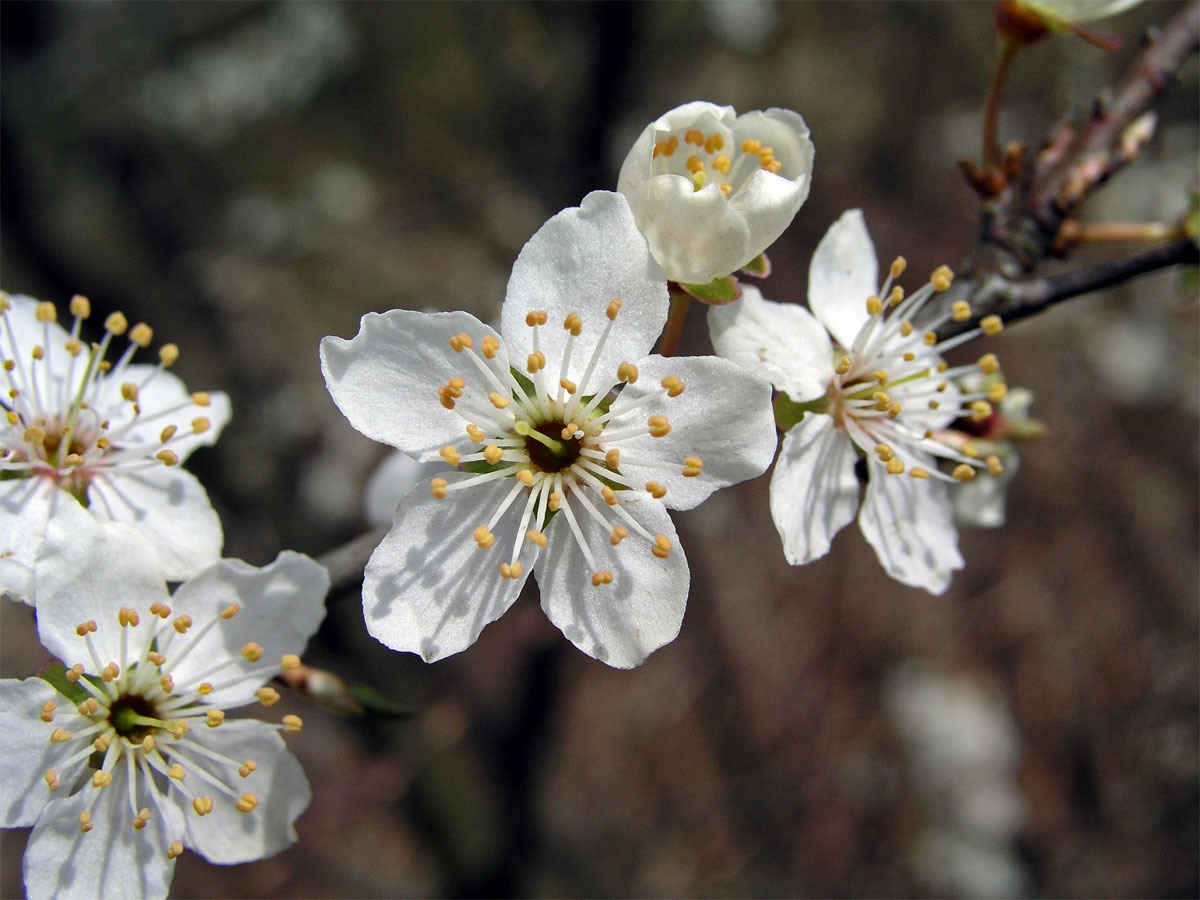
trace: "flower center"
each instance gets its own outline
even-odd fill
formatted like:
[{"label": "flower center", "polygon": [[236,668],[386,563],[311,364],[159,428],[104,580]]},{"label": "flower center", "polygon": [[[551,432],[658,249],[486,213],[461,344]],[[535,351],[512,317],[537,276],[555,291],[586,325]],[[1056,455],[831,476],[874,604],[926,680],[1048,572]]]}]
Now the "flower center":
[{"label": "flower center", "polygon": [[[761,169],[778,174],[783,164],[775,158],[773,147],[763,145],[761,140],[748,138],[735,147],[732,132],[719,128],[706,135],[702,130],[692,128],[666,134],[655,143],[653,153],[653,174],[675,174],[691,179],[695,190],[699,190],[711,182],[718,183],[723,194],[727,195],[742,190],[755,172]],[[680,153],[681,139],[678,132],[682,132],[683,149]]]},{"label": "flower center", "polygon": [[145,724],[145,719],[159,719],[158,709],[151,701],[139,694],[125,694],[114,701],[110,707],[108,719],[109,723],[118,736],[128,738],[135,743],[142,743],[146,736],[155,735],[160,731],[158,727]]},{"label": "flower center", "polygon": [[547,421],[531,427],[524,437],[524,446],[530,462],[535,468],[543,472],[556,473],[568,469],[579,459],[583,445],[583,439],[573,435],[581,435],[581,431],[575,430],[570,437],[564,438],[567,423],[560,421]]}]

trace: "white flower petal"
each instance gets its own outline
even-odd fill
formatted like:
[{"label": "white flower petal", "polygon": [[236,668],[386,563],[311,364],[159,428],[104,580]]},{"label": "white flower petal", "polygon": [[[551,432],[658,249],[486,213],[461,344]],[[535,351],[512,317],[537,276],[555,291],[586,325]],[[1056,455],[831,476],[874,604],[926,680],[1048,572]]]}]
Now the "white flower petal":
[{"label": "white flower petal", "polygon": [[549,545],[536,570],[544,612],[573,644],[589,655],[616,668],[631,668],[643,662],[650,653],[677,637],[681,625],[690,583],[689,569],[671,519],[660,502],[637,495],[621,501],[623,507],[652,534],[665,535],[672,548],[666,560],[654,556],[647,541],[633,531],[615,548],[609,543],[609,532],[588,514],[576,515],[579,527],[598,563],[613,573],[614,583],[592,587],[589,566],[571,533],[565,515],[559,513],[547,529]]},{"label": "white flower petal", "polygon": [[[239,813],[230,797],[213,795],[214,809],[205,816],[186,815],[186,845],[215,864],[234,864],[263,858],[279,852],[297,840],[294,822],[309,805],[312,794],[302,768],[274,727],[258,720],[228,720],[217,728],[193,731],[193,739],[207,748],[238,762],[249,758],[257,762],[257,769],[245,778],[239,777],[237,765],[227,765],[197,756],[196,761],[207,771],[239,792],[254,794],[260,801],[250,813]],[[186,809],[189,802],[177,789],[172,789],[172,799]]]},{"label": "white flower petal", "polygon": [[[126,367],[119,378],[104,379],[99,388],[95,407],[110,423],[113,432],[132,422],[127,432],[122,432],[118,445],[144,445],[152,447],[159,442],[163,428],[172,424],[177,426],[179,435],[168,444],[182,461],[197,447],[213,445],[232,415],[229,397],[224,392],[209,392],[209,405],[201,406],[192,402],[192,394],[179,377],[154,365],[137,364]],[[138,405],[141,411],[135,420],[132,405],[121,397],[121,386],[124,382],[138,385]],[[198,418],[207,419],[209,427],[200,434],[192,434],[192,421]],[[177,412],[160,416],[156,412],[183,407]]]},{"label": "white flower petal", "polygon": [[623,195],[597,191],[585,197],[580,207],[565,209],[547,221],[523,248],[514,265],[503,304],[501,329],[513,360],[519,368],[532,350],[532,330],[525,322],[527,313],[545,310],[549,323],[539,329],[540,348],[547,358],[546,372],[557,380],[568,337],[562,323],[571,312],[578,312],[583,321],[583,331],[574,349],[566,378],[579,383],[592,355],[597,339],[608,322],[604,312],[614,298],[624,303],[595,365],[596,371],[612,379],[620,362],[636,360],[649,353],[667,319],[669,298],[662,271],[651,256]]},{"label": "white flower petal", "polygon": [[[232,603],[238,604],[239,612],[199,638],[192,650],[176,664],[171,657],[176,648],[193,643],[185,637],[176,637],[167,656],[176,686],[194,689],[202,674],[226,659],[233,662],[212,679],[216,689],[205,697],[205,703],[221,708],[229,708],[253,701],[257,689],[280,670],[280,658],[286,654],[301,654],[309,638],[315,633],[325,615],[324,599],[330,583],[327,571],[307,556],[285,550],[267,567],[257,568],[235,559],[227,559],[202,571],[177,589],[170,602],[174,615],[188,614],[196,624],[211,621]],[[263,649],[263,663],[255,664],[240,656],[243,646],[254,642]]]},{"label": "white flower petal", "polygon": [[791,565],[799,565],[824,556],[829,550],[834,535],[854,518],[859,506],[859,484],[854,471],[856,455],[852,444],[843,432],[834,428],[833,418],[825,415],[809,414],[785,435],[771,482],[770,505],[773,520],[782,539],[785,556]]},{"label": "white flower petal", "polygon": [[[760,475],[768,468],[775,454],[777,438],[769,384],[730,361],[714,357],[662,357],[654,355],[638,362],[639,379],[623,389],[614,409],[653,393],[659,395],[628,413],[615,417],[606,429],[619,430],[632,425],[644,424],[651,415],[666,415],[672,430],[661,439],[645,434],[615,443],[625,460],[618,469],[639,487],[653,480],[668,489],[662,502],[671,509],[691,509],[708,497],[713,491]],[[662,394],[660,384],[666,376],[675,375],[686,385],[683,393],[673,398]],[[697,457],[703,462],[700,475],[686,478],[682,473],[686,457]],[[637,464],[638,458],[670,463],[670,469]]]},{"label": "white flower petal", "polygon": [[[738,146],[744,139],[754,139],[773,149],[775,159],[781,163],[781,169],[776,175],[776,180],[788,182],[800,193],[796,208],[803,203],[809,193],[814,156],[814,149],[810,139],[810,132],[803,118],[796,111],[780,108],[770,108],[766,110],[752,110],[738,116],[734,128],[734,141]],[[776,185],[772,190],[783,191],[781,186]],[[763,170],[761,174],[772,174]]]},{"label": "white flower petal", "polygon": [[73,496],[59,489],[50,480],[37,478],[0,481],[0,517],[4,522],[4,528],[0,530],[0,554],[5,564],[0,570],[0,591],[8,594],[14,599],[33,605],[33,563],[44,537],[47,523],[60,507],[73,507],[78,516],[88,517],[86,513]]},{"label": "white flower petal", "polygon": [[[325,336],[320,345],[321,364],[328,389],[339,409],[356,429],[372,439],[397,447],[424,462],[435,458],[440,447],[462,438],[464,425],[459,413],[442,407],[437,391],[453,377],[463,377],[472,383],[483,380],[475,366],[450,346],[450,337],[463,332],[472,338],[478,351],[485,336],[497,337],[496,332],[466,312],[423,313],[406,310],[392,310],[382,314],[372,313],[362,316],[359,333],[351,340]],[[507,360],[502,347],[497,360]]]},{"label": "white flower petal", "polygon": [[848,348],[868,318],[867,299],[879,290],[878,265],[874,247],[867,230],[861,210],[853,209],[845,212],[828,230],[815,251],[810,266],[808,301],[813,312],[842,346]]},{"label": "white flower petal", "polygon": [[152,811],[145,829],[133,830],[128,805],[125,769],[123,763],[114,771],[112,784],[102,789],[91,810],[93,829],[82,834],[78,817],[94,789],[87,783],[76,795],[57,797],[47,806],[29,838],[24,857],[24,883],[28,897],[94,898],[167,897],[175,863],[166,856],[167,847],[182,833],[182,813],[171,803],[164,807],[168,822],[144,792],[138,799],[142,807]]},{"label": "white flower petal", "polygon": [[[36,312],[39,301],[35,298],[25,295],[7,295],[12,307],[6,315],[9,330],[15,340],[19,359],[28,359],[34,346],[42,346],[54,354],[66,352],[62,349],[69,338],[69,333],[56,322],[45,323],[37,321]],[[6,340],[0,351],[5,358],[9,358],[12,348]]]},{"label": "white flower petal", "polygon": [[371,556],[364,576],[363,605],[368,632],[391,649],[416,653],[431,662],[464,650],[474,642],[484,627],[513,604],[537,557],[537,546],[523,539],[519,559],[525,570],[516,581],[501,578],[498,565],[509,560],[525,499],[519,496],[493,529],[495,545],[481,550],[472,539],[476,527],[486,524],[515,483],[507,477],[496,482],[450,492],[443,501],[430,497],[428,488],[420,484],[401,502],[392,528]]},{"label": "white flower petal", "polygon": [[756,287],[744,284],[742,297],[737,303],[709,306],[708,317],[710,333],[716,353],[739,364],[753,374],[763,378],[798,402],[810,401],[824,395],[834,374],[833,349],[826,329],[808,310],[799,305],[779,303],[764,299]]},{"label": "white flower petal", "polygon": [[96,524],[90,517],[58,517],[50,521],[44,542],[35,562],[35,589],[38,602],[38,632],[44,646],[68,666],[83,661],[90,673],[95,671],[90,659],[85,658],[86,646],[75,630],[79,624],[95,619],[99,627],[90,637],[100,656],[100,666],[119,659],[122,627],[117,623],[120,608],[133,608],[145,616],[151,603],[170,601],[153,553],[140,532],[125,523]]},{"label": "white flower petal", "polygon": [[1142,0],[1022,0],[1022,4],[1048,14],[1053,17],[1071,23],[1080,23],[1093,21],[1122,12],[1142,2]]},{"label": "white flower petal", "polygon": [[177,467],[155,466],[144,470],[124,474],[118,478],[97,478],[88,490],[88,512],[97,522],[120,521],[135,527],[154,550],[164,579],[171,581],[183,580],[220,559],[223,537],[221,523],[198,479],[188,471]]},{"label": "white flower petal", "polygon": [[372,527],[381,528],[391,524],[399,504],[404,497],[418,482],[427,481],[445,467],[443,462],[420,463],[401,451],[394,451],[384,458],[372,474],[365,489],[364,506],[365,517]]},{"label": "white flower petal", "polygon": [[49,742],[48,738],[55,725],[43,722],[40,718],[44,702],[51,701],[70,711],[69,705],[48,683],[39,678],[31,678],[21,681],[10,679],[0,680],[0,757],[3,761],[3,772],[0,778],[0,828],[32,826],[53,795],[44,780],[45,771],[55,768],[54,759],[62,757],[62,747]]},{"label": "white flower petal", "polygon": [[933,594],[942,594],[949,585],[953,571],[965,565],[957,548],[957,537],[946,485],[936,479],[917,479],[906,475],[887,475],[878,461],[873,460],[869,465],[868,485],[859,520],[862,532],[875,551],[880,562],[891,577],[907,585],[923,588]]}]

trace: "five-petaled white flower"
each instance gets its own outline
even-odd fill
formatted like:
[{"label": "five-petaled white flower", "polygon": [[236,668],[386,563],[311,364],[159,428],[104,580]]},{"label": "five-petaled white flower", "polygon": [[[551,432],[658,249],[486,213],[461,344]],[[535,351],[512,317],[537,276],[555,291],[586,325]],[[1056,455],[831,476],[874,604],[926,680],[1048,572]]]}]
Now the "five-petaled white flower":
[{"label": "five-petaled white flower", "polygon": [[[199,480],[178,466],[196,447],[214,442],[229,417],[229,401],[223,393],[188,393],[180,379],[165,370],[180,354],[174,343],[160,347],[158,365],[131,364],[135,350],[149,346],[153,332],[143,323],[130,327],[122,313],[109,315],[99,344],[87,344],[80,329],[90,313],[90,302],[78,295],[69,303],[73,321],[70,332],[58,324],[56,306],[27,297],[0,295],[0,354],[7,388],[0,398],[4,421],[0,422],[0,592],[31,603],[31,568],[49,523],[67,507],[83,507],[94,522],[124,521],[134,526],[149,540],[165,578],[180,581],[219,559],[223,538],[220,523]],[[129,344],[115,361],[106,359],[114,339],[125,335]]]},{"label": "five-petaled white flower", "polygon": [[35,564],[38,628],[43,644],[69,667],[52,676],[0,681],[0,825],[33,828],[24,856],[25,884],[29,896],[148,897],[167,895],[177,856],[188,846],[215,863],[239,863],[271,855],[295,841],[294,823],[311,797],[305,775],[277,732],[299,730],[299,718],[285,715],[280,726],[253,719],[225,719],[225,710],[256,702],[272,706],[280,695],[265,683],[283,668],[300,665],[297,655],[323,618],[328,573],[307,557],[288,552],[262,570],[231,559],[210,566],[169,595],[141,533],[122,523],[87,524],[80,510],[52,520]]},{"label": "five-petaled white flower", "polygon": [[[973,395],[958,390],[953,380],[969,371],[995,372],[996,356],[987,353],[974,365],[950,368],[939,354],[982,333],[995,334],[1002,327],[998,317],[986,317],[977,328],[940,343],[932,330],[915,330],[911,320],[931,296],[950,285],[951,271],[940,267],[928,283],[908,297],[893,282],[905,268],[898,258],[880,288],[876,255],[860,211],[845,213],[829,230],[815,252],[810,270],[809,301],[813,313],[797,305],[770,302],[749,286],[738,304],[709,309],[709,325],[716,351],[770,381],[805,414],[785,435],[771,483],[770,505],[789,563],[802,564],[827,554],[834,534],[858,514],[860,527],[888,573],[901,582],[940,594],[948,586],[952,571],[962,567],[947,486],[971,479],[979,469],[998,475],[1003,467],[996,456],[980,459],[936,439],[936,432],[960,417],[986,418],[1006,390],[1001,382]],[[860,485],[854,468],[865,460],[868,485],[860,507]],[[961,300],[948,315],[965,322],[972,313]],[[938,459],[954,466],[951,475],[938,469]]]},{"label": "five-petaled white flower", "polygon": [[446,473],[407,495],[366,569],[362,599],[368,630],[385,645],[435,660],[462,650],[513,603],[530,572],[536,568],[543,607],[550,619],[583,651],[616,667],[631,667],[678,634],[689,587],[689,571],[666,508],[691,509],[716,489],[758,475],[769,465],[775,443],[769,385],[726,360],[648,355],[666,320],[669,302],[663,273],[651,257],[622,194],[596,192],[550,219],[524,247],[510,277],[499,334],[465,312],[428,314],[402,310],[364,316],[355,339],[324,338],[321,348],[323,372],[334,400],[357,430],[426,461],[445,460]]},{"label": "five-petaled white flower", "polygon": [[671,281],[701,285],[739,270],[767,249],[785,230],[809,193],[814,149],[802,117],[793,111],[775,108],[736,115],[733,108],[695,101],[674,109],[647,126],[629,152],[619,173],[618,189],[625,194],[655,258]]}]

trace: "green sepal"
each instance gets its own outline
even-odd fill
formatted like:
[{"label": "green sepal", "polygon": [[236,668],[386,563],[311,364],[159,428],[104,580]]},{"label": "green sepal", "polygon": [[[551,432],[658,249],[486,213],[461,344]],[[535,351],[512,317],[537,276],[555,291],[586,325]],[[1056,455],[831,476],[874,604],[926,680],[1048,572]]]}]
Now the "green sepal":
[{"label": "green sepal", "polygon": [[762,279],[767,277],[771,274],[772,270],[771,264],[765,252],[760,254],[740,269],[740,273],[750,277]]},{"label": "green sepal", "polygon": [[795,402],[784,392],[780,392],[775,395],[773,402],[774,413],[777,427],[782,432],[789,431],[799,423],[807,413],[826,413],[828,409],[828,402],[826,397],[821,397],[815,400],[802,403]]},{"label": "green sepal", "polygon": [[741,289],[734,275],[726,275],[715,279],[706,284],[702,285],[679,283],[679,287],[689,295],[705,303],[713,305],[722,305],[734,302],[741,297]]},{"label": "green sepal", "polygon": [[57,661],[48,665],[39,672],[38,676],[48,683],[60,694],[76,706],[82,704],[92,695],[77,683],[66,679],[67,666]]}]

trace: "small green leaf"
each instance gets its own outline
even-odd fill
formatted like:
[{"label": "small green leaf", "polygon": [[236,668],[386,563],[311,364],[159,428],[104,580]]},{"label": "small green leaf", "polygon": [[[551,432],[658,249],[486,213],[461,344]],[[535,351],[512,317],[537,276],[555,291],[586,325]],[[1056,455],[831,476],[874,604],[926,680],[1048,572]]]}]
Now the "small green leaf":
[{"label": "small green leaf", "polygon": [[769,260],[765,253],[761,253],[742,268],[740,272],[745,275],[756,278],[766,278],[771,274],[772,268]]},{"label": "small green leaf", "polygon": [[680,288],[693,297],[705,303],[716,305],[724,305],[735,301],[741,297],[741,290],[736,278],[732,275],[719,277],[704,285],[688,284],[679,283]]},{"label": "small green leaf", "polygon": [[56,661],[45,667],[38,675],[62,695],[77,706],[87,700],[91,695],[87,690],[78,684],[67,679],[66,674],[67,668],[60,662]]},{"label": "small green leaf", "polygon": [[824,396],[815,400],[803,403],[794,402],[785,392],[779,392],[775,397],[773,403],[776,422],[778,429],[785,432],[796,426],[807,413],[826,413],[828,409],[828,401]]}]

